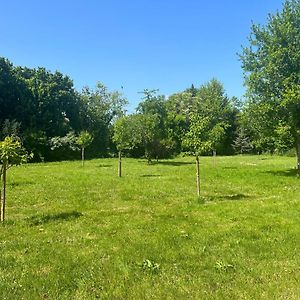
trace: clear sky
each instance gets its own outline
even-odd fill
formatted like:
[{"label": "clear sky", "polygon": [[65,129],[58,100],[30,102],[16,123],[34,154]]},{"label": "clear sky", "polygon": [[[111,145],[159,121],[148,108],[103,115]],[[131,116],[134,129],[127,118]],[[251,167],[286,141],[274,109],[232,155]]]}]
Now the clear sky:
[{"label": "clear sky", "polygon": [[214,77],[222,82],[228,95],[240,97],[244,94],[242,71],[237,53],[241,51],[241,45],[247,45],[247,38],[250,32],[251,22],[265,24],[268,13],[273,13],[282,7],[282,0],[131,0],[14,0],[0,0],[0,56],[6,57],[16,65],[32,67],[42,66],[52,71],[59,70],[73,79],[75,87],[79,90],[86,85],[94,87],[97,81],[101,81],[111,90],[123,88],[123,92],[130,102],[129,111],[133,111],[141,96],[138,92],[144,89],[159,89],[162,94],[168,95],[183,90],[193,84],[197,87]]}]

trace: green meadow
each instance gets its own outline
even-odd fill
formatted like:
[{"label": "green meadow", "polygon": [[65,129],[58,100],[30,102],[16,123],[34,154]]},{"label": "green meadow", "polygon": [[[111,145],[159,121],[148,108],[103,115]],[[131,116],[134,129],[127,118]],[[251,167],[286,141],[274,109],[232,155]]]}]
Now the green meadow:
[{"label": "green meadow", "polygon": [[233,156],[229,157],[217,157],[215,163],[211,157],[201,157],[201,198],[196,195],[196,168],[192,157],[158,161],[149,166],[144,160],[123,159],[123,178],[117,178],[117,159],[100,159],[87,161],[83,168],[80,161],[30,164],[10,169],[8,175],[6,223],[0,227],[0,299],[189,299],[300,299],[300,180],[296,175],[294,158],[274,156]]}]

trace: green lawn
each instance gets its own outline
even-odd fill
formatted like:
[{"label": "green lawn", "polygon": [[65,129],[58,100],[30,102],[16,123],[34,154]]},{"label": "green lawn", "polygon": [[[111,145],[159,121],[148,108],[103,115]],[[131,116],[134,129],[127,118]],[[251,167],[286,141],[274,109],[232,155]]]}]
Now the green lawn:
[{"label": "green lawn", "polygon": [[300,299],[300,182],[294,171],[295,159],[286,157],[256,156],[218,157],[215,166],[211,157],[201,158],[202,195],[199,200],[196,195],[196,172],[193,158],[178,158],[148,165],[143,160],[123,159],[123,178],[117,178],[117,159],[103,159],[88,161],[83,169],[79,161],[41,164],[30,164],[9,170],[7,198],[7,219],[5,225],[0,227],[0,299],[192,299]]}]

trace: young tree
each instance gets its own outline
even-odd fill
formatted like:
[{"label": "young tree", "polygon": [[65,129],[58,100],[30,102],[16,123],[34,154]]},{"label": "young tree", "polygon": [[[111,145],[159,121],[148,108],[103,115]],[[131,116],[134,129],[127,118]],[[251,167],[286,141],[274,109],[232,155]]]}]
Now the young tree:
[{"label": "young tree", "polygon": [[192,151],[195,155],[196,159],[197,181],[197,191],[198,197],[200,194],[200,175],[199,156],[204,153],[213,150],[215,146],[223,136],[225,132],[226,125],[221,122],[214,124],[210,118],[211,117],[202,117],[197,114],[191,114],[190,119],[190,127],[185,137],[185,143]]},{"label": "young tree", "polygon": [[87,131],[82,131],[79,135],[77,139],[77,143],[81,148],[81,154],[82,162],[82,166],[84,166],[85,154],[85,148],[86,148],[91,144],[93,140],[93,136]]},{"label": "young tree", "polygon": [[32,155],[27,153],[25,149],[22,147],[21,143],[17,138],[12,136],[7,136],[4,140],[0,142],[0,180],[1,184],[0,191],[1,215],[1,222],[4,222],[5,218],[6,194],[7,170],[11,167],[15,165],[19,165],[23,163],[27,162],[28,159],[32,157]]},{"label": "young tree", "polygon": [[141,136],[139,131],[138,133],[138,126],[137,119],[138,119],[137,115],[131,115],[127,116],[124,116],[117,120],[114,125],[113,130],[113,141],[116,145],[119,154],[118,175],[120,178],[122,175],[122,151],[131,149],[137,146],[141,143]]},{"label": "young tree", "polygon": [[257,25],[253,25],[251,34],[249,39],[250,45],[244,48],[240,56],[245,76],[245,81],[248,91],[248,106],[249,118],[256,128],[260,135],[267,137],[274,136],[279,127],[289,128],[289,132],[293,137],[297,155],[297,168],[300,173],[300,82],[300,69],[299,60],[300,38],[300,28],[299,24],[300,16],[300,0],[285,0],[282,11],[269,16],[267,25],[263,26]]}]

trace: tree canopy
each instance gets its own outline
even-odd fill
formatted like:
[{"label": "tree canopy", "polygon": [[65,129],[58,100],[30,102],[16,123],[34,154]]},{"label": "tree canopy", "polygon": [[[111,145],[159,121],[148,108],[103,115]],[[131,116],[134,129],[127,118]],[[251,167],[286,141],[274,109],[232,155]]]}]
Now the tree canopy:
[{"label": "tree canopy", "polygon": [[253,24],[249,41],[249,46],[243,48],[243,52],[240,56],[245,76],[245,83],[247,87],[248,102],[245,111],[249,123],[251,123],[255,135],[256,141],[262,143],[262,141],[271,144],[276,148],[276,140],[282,138],[281,133],[291,136],[297,151],[298,163],[298,169],[300,172],[300,51],[300,28],[299,24],[300,16],[300,0],[288,0],[284,2],[282,10],[273,15],[269,15],[268,22],[265,26]]}]

